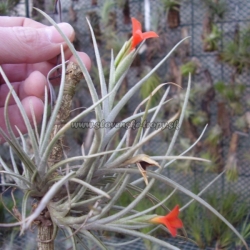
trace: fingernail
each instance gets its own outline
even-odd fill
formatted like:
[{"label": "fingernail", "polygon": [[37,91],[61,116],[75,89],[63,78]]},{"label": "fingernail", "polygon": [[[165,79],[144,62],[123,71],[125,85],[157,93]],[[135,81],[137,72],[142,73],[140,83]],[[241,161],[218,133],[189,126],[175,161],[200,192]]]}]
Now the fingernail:
[{"label": "fingernail", "polygon": [[[54,26],[53,26],[46,28],[46,31],[48,35],[49,39],[52,43],[60,43],[64,42],[64,40],[60,33],[58,32]],[[60,23],[58,25],[64,34],[69,38],[70,38],[74,35],[74,31],[72,27],[72,26],[67,23]]]}]

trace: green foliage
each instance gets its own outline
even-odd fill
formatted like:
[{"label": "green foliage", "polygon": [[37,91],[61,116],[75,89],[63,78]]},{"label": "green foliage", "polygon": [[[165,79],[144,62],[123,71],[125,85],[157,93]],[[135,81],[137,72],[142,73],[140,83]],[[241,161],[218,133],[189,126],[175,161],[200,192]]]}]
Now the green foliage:
[{"label": "green foliage", "polygon": [[225,101],[232,111],[237,114],[241,114],[242,112],[242,105],[241,103],[242,97],[246,88],[247,87],[243,84],[227,84],[221,81],[218,81],[214,86],[215,89],[218,93],[222,99],[224,101]]},{"label": "green foliage", "polygon": [[117,55],[121,49],[123,45],[127,40],[127,39],[128,38],[123,35],[117,33],[116,20],[117,19],[116,14],[113,8],[117,5],[121,7],[126,3],[123,0],[118,2],[113,0],[104,0],[99,13],[95,13],[95,21],[90,20],[93,27],[93,21],[97,25],[99,30],[99,22],[102,26],[102,32],[99,31],[101,30],[95,31],[95,35],[99,34],[98,38],[104,46],[102,48],[103,55],[102,58],[104,64],[109,64],[110,58],[110,51],[113,50],[115,56],[116,55]]},{"label": "green foliage", "polygon": [[[157,202],[162,200],[172,192],[172,189],[168,187],[164,187],[164,192],[162,192],[162,188],[155,186],[147,196],[139,202],[135,208],[135,210],[140,211],[142,211],[152,206],[157,204]],[[175,207],[177,203],[179,206],[183,206],[183,201],[181,195],[178,193],[176,193],[170,197],[163,205],[158,207],[151,212],[159,215],[163,215],[167,214],[173,207]],[[119,199],[118,201],[118,205],[126,207],[127,206],[133,201],[133,199],[139,195],[139,192],[128,188]],[[159,229],[155,231],[154,231],[153,235],[157,237],[161,236],[166,237],[166,232],[161,230],[163,229]],[[146,233],[150,232],[153,229],[149,226],[141,230]],[[182,215],[180,215],[181,217],[182,219]]]},{"label": "green foliage", "polygon": [[190,74],[194,75],[196,72],[197,68],[197,64],[193,61],[190,61],[186,63],[182,65],[181,64],[180,70],[181,68],[181,74],[184,76],[188,76]]},{"label": "green foliage", "polygon": [[108,25],[109,21],[109,16],[112,10],[115,5],[115,4],[114,0],[105,0],[101,9],[101,18],[102,22],[105,26]]},{"label": "green foliage", "polygon": [[171,9],[173,9],[179,11],[179,8],[176,6],[180,5],[181,0],[162,0],[164,10],[167,11]]},{"label": "green foliage", "polygon": [[[212,247],[216,239],[217,246],[224,248],[232,247],[236,240],[234,236],[224,223],[219,220],[213,215],[205,209],[196,203],[192,203],[184,212],[183,219],[186,226],[187,231],[195,240],[199,248],[203,249],[208,246]],[[239,203],[239,198],[237,194],[231,192],[227,192],[225,196],[218,198],[218,193],[215,193],[210,194],[206,195],[208,202],[214,207],[234,225],[239,226],[241,222],[247,214],[248,211],[247,204],[241,201]],[[246,230],[245,239],[249,238],[249,226],[247,229],[245,223],[244,229]]]},{"label": "green foliage", "polygon": [[213,20],[216,16],[217,17],[222,19],[224,16],[227,10],[227,2],[223,0],[216,1],[214,0],[203,0],[204,3],[208,9],[209,13]]},{"label": "green foliage", "polygon": [[225,167],[226,173],[225,172],[226,176],[226,177],[228,181],[237,181],[238,179],[238,174],[239,176],[237,164],[237,159],[235,154],[230,154],[227,160],[227,162]]},{"label": "green foliage", "polygon": [[232,41],[227,44],[226,45],[223,51],[220,56],[221,60],[227,63],[231,66],[235,67],[240,74],[246,66],[246,61],[242,59],[245,57],[245,52],[247,52],[248,51],[244,51],[238,44],[233,41]]},{"label": "green foliage", "polygon": [[218,25],[212,24],[212,29],[210,33],[205,36],[207,37],[204,37],[203,42],[207,43],[206,50],[209,51],[214,51],[218,49],[218,43],[221,39],[222,37],[222,33],[217,26]]},{"label": "green foliage", "polygon": [[241,98],[246,88],[247,87],[243,84],[232,84],[226,85],[224,82],[220,81],[221,82],[217,82],[214,86],[215,88],[222,97],[225,98],[226,101],[231,102],[240,101]]},{"label": "green foliage", "polygon": [[225,230],[227,231],[225,231],[221,234],[219,239],[217,240],[216,244],[216,248],[219,249],[227,249],[232,245],[230,244],[234,243],[233,236],[232,232]]},{"label": "green foliage", "polygon": [[[144,85],[140,90],[140,95],[142,99],[143,100],[150,96],[150,95],[154,90],[155,88],[159,86],[161,80],[157,73],[156,72],[150,76],[146,81]],[[151,101],[151,106],[155,106],[157,102],[158,102],[160,97],[160,92],[162,91],[158,91],[157,93],[152,96]],[[150,70],[150,68],[146,66],[144,66],[144,69],[142,73],[142,77],[143,77],[148,74],[148,73]]]},{"label": "green foliage", "polygon": [[2,16],[11,15],[13,11],[14,13],[15,11],[15,7],[19,4],[20,0],[0,0],[0,16]]},{"label": "green foliage", "polygon": [[199,248],[204,249],[205,245],[206,247],[205,243],[202,238],[202,233],[201,233],[203,229],[203,223],[199,222],[201,221],[196,220],[191,224],[190,225],[190,229],[192,232],[192,236],[194,239],[196,243],[199,247]]},{"label": "green foliage", "polygon": [[[249,217],[249,213],[247,217],[246,217],[244,222],[242,226],[241,227],[241,234],[245,239],[249,239],[250,237],[250,228]],[[237,240],[237,241],[236,245],[237,249],[241,249],[241,247],[243,247],[241,242]]]},{"label": "green foliage", "polygon": [[[181,217],[184,222],[187,232],[194,240],[201,250],[208,246],[212,247],[216,241],[217,247],[226,248],[232,247],[236,240],[234,236],[227,226],[208,211],[195,202],[187,207],[181,215]],[[239,202],[240,197],[236,194],[229,191],[226,195],[219,198],[216,192],[205,196],[210,204],[214,207],[230,221],[230,222],[238,227],[248,212],[247,204],[241,201]],[[183,197],[177,194],[169,198],[168,205],[170,208],[176,204],[183,204]],[[250,235],[250,226],[245,222],[241,229],[246,233],[242,234],[246,240]],[[148,199],[141,202],[136,208],[139,210],[144,209],[150,206],[151,201]],[[122,197],[123,202],[121,204],[126,206],[131,202],[131,198],[128,199],[127,195]],[[160,190],[155,189],[151,192],[158,197],[160,197]],[[158,214],[163,214],[167,212],[161,208],[154,211]],[[161,231],[157,230],[154,235],[161,236]],[[147,228],[144,232],[149,232],[151,228]],[[198,191],[193,190],[196,194]],[[132,195],[128,196],[132,198]]]},{"label": "green foliage", "polygon": [[241,74],[244,70],[246,70],[250,68],[250,64],[249,60],[250,54],[250,44],[249,40],[250,32],[250,28],[248,28],[241,31],[240,31],[239,35],[239,39],[235,39],[229,42],[225,45],[223,50],[220,54],[220,59],[224,62],[235,68],[237,73]]},{"label": "green foliage", "polygon": [[196,115],[191,116],[191,120],[193,125],[198,126],[205,126],[207,124],[208,120],[207,113],[201,110],[199,110],[199,111],[194,114]]},{"label": "green foliage", "polygon": [[126,4],[126,1],[128,0],[116,0],[116,3],[119,8],[123,9],[125,4]]},{"label": "green foliage", "polygon": [[240,116],[235,119],[234,124],[234,125],[238,130],[243,131],[247,130],[247,124],[248,126],[246,119],[244,115],[242,116]]},{"label": "green foliage", "polygon": [[209,134],[205,140],[205,144],[206,143],[212,146],[216,146],[218,144],[222,137],[222,132],[221,128],[217,125],[213,126],[209,132]]},{"label": "green foliage", "polygon": [[110,52],[111,48],[113,50],[115,55],[119,54],[118,53],[121,49],[123,45],[126,41],[126,40],[125,36],[119,35],[119,38],[117,35],[114,31],[108,31],[104,33],[107,39],[106,40],[106,47]]},{"label": "green foliage", "polygon": [[218,167],[217,165],[218,157],[219,156],[215,155],[208,151],[205,151],[201,153],[200,156],[201,157],[204,159],[207,159],[211,161],[209,162],[204,163],[205,167],[205,171],[208,172],[216,172]]}]

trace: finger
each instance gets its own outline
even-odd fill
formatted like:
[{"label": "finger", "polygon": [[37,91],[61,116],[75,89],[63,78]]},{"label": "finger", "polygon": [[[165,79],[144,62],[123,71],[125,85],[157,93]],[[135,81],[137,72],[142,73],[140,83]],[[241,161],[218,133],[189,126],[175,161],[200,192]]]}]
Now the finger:
[{"label": "finger", "polygon": [[[48,61],[31,64],[5,64],[1,65],[5,74],[11,83],[12,82],[16,82],[25,80],[33,71],[39,71],[46,76],[49,71],[59,63],[60,65],[61,61],[61,60],[58,61],[57,56],[56,57]],[[64,50],[65,56],[65,60],[68,60],[72,55],[70,49],[66,48],[65,52]],[[0,76],[0,84],[5,83],[1,75]],[[87,54],[86,57],[88,57]]]},{"label": "finger", "polygon": [[[11,63],[34,63],[46,61],[52,59],[60,53],[60,44],[63,44],[66,48],[66,44],[61,36],[53,26],[49,27],[42,28],[22,27],[0,27],[0,37],[4,37],[7,42],[5,43],[0,43],[0,64]],[[72,26],[66,23],[60,23],[59,26],[68,38],[72,41],[75,34]]]},{"label": "finger", "polygon": [[[33,71],[30,75],[25,81],[12,83],[12,85],[16,93],[19,97],[20,101],[30,96],[34,96],[42,100],[44,99],[44,95],[45,87],[47,84],[47,80],[45,76],[38,71]],[[5,84],[4,84],[0,86],[0,107],[4,107],[5,103],[5,100],[9,92],[9,87]],[[12,95],[9,101],[9,105],[13,105],[16,103]]]},{"label": "finger", "polygon": [[[78,52],[78,54],[80,57],[82,61],[86,67],[89,72],[91,68],[91,61],[89,57],[86,53],[82,52]],[[76,58],[72,55],[69,60],[77,63],[77,62]]]},{"label": "finger", "polygon": [[42,100],[43,101],[44,100],[44,96],[45,86],[47,86],[47,80],[45,76],[41,73],[38,71],[33,71],[29,76],[21,85],[20,83],[19,92],[19,98],[22,100],[30,96],[33,96],[38,98]]},{"label": "finger", "polygon": [[[47,74],[55,65],[47,62],[40,62],[42,63],[26,64],[5,64],[0,67],[2,67],[5,74],[10,82],[20,82],[25,80],[33,71],[37,71],[41,72],[45,77]],[[5,82],[1,75],[0,76],[0,84],[4,84]]]},{"label": "finger", "polygon": [[[86,53],[82,52],[78,52],[78,56],[79,55],[81,60],[87,69],[89,71],[91,67],[91,61],[89,57]],[[50,82],[54,85],[56,85],[60,84],[61,78],[61,73],[58,74],[56,71],[55,73],[50,76],[49,75]],[[71,56],[69,60],[70,61],[76,62],[77,64],[77,61],[74,56]]]},{"label": "finger", "polygon": [[[88,71],[91,69],[91,60],[87,54],[83,52],[77,52],[81,60],[86,67]],[[77,63],[77,60],[74,55],[73,56],[70,50],[66,50],[65,53],[65,60],[67,60]],[[60,65],[61,63],[61,57],[58,62]]]},{"label": "finger", "polygon": [[[29,65],[23,64],[8,64],[2,65],[3,70],[5,73],[10,82],[18,82],[23,81],[34,71],[39,71],[45,76],[47,76],[48,72],[56,65],[48,62],[42,62],[44,63],[28,64]],[[78,52],[78,53],[88,70],[90,70],[91,66],[91,61],[89,57],[86,53],[82,52]],[[67,59],[73,60],[73,56],[71,59],[72,54],[69,50],[70,53],[68,53],[66,58],[64,59],[69,60]],[[0,84],[5,83],[0,74]]]},{"label": "finger", "polygon": [[[61,55],[60,53],[57,57],[53,58],[50,60],[48,60],[48,62],[56,66],[56,65],[61,64]],[[72,55],[72,54],[71,50],[67,47],[66,48],[64,51],[64,53],[65,61],[69,60],[69,59]]]},{"label": "finger", "polygon": [[[32,108],[34,110],[35,118],[37,124],[39,124],[40,123],[42,119],[43,111],[44,106],[42,101],[38,98],[34,97],[29,97],[22,100],[22,104],[25,110],[29,120],[31,121],[31,124],[33,124],[32,112]],[[12,128],[16,136],[19,136],[19,134],[15,127],[16,125],[18,128],[23,134],[27,132],[27,129],[22,117],[21,113],[16,105],[8,106],[8,110],[10,122]],[[0,127],[8,134],[6,126],[5,121],[6,120],[2,119],[0,121]],[[4,108],[0,108],[0,117],[4,117]],[[2,139],[0,135],[0,143],[4,142],[3,137]]]},{"label": "finger", "polygon": [[14,17],[2,16],[4,17],[0,17],[0,27],[11,27],[20,26],[25,27],[40,28],[45,27],[47,26],[43,24],[35,21],[31,19],[23,17]]}]

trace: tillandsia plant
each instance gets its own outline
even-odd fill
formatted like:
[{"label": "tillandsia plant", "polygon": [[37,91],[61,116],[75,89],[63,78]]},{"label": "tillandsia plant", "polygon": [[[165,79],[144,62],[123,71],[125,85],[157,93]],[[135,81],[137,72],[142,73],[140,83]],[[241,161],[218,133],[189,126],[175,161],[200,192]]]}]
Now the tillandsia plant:
[{"label": "tillandsia plant", "polygon": [[221,39],[222,34],[221,33],[219,29],[215,24],[216,19],[223,19],[224,16],[226,12],[226,3],[225,1],[217,0],[205,0],[202,2],[206,5],[207,11],[203,20],[203,30],[202,34],[203,50],[206,52],[216,51],[218,48],[218,44]]},{"label": "tillandsia plant", "polygon": [[[162,106],[166,104],[166,99],[170,89],[166,89],[157,107],[149,108],[151,96],[167,84],[162,84],[147,98],[139,104],[135,112],[115,126],[111,126],[125,105],[153,73],[160,67],[182,41],[177,44],[155,67],[126,93],[115,106],[115,96],[128,71],[130,66],[138,51],[137,46],[145,39],[158,36],[153,32],[142,33],[140,24],[136,19],[132,19],[133,25],[133,37],[125,43],[115,59],[111,50],[111,56],[109,82],[105,82],[101,60],[95,36],[92,28],[89,24],[95,52],[101,92],[99,97],[89,74],[69,40],[62,32],[59,27],[47,14],[38,10],[51,22],[65,40],[72,53],[77,60],[78,64],[70,62],[66,68],[63,50],[61,54],[62,62],[61,83],[57,99],[49,119],[47,121],[48,107],[48,93],[45,91],[45,103],[44,114],[40,130],[33,118],[34,131],[12,86],[1,68],[0,72],[10,90],[5,107],[5,118],[8,135],[0,128],[0,133],[9,144],[12,166],[8,166],[0,157],[0,162],[3,168],[2,174],[13,176],[14,183],[5,183],[0,185],[21,189],[24,193],[20,212],[15,205],[14,212],[19,222],[0,224],[1,227],[20,226],[21,233],[30,228],[38,227],[37,245],[40,250],[49,250],[54,249],[54,242],[58,229],[63,230],[72,243],[72,249],[77,249],[80,244],[85,249],[90,249],[89,242],[102,249],[106,249],[132,243],[140,239],[146,239],[167,249],[179,249],[166,241],[157,238],[151,235],[154,230],[160,226],[173,236],[177,236],[177,230],[181,228],[186,238],[183,222],[178,217],[180,211],[196,200],[221,219],[239,238],[248,249],[247,245],[243,238],[231,224],[211,206],[199,197],[217,178],[208,185],[197,195],[191,192],[162,174],[163,169],[167,167],[174,161],[184,159],[203,160],[197,158],[184,156],[195,144],[178,156],[170,155],[178,135],[188,101],[191,79],[189,78],[186,96],[181,110],[159,127],[151,129],[145,125],[148,114],[153,114],[149,124],[153,124]],[[85,154],[83,144],[81,156],[67,157],[63,147],[63,134],[72,127],[90,112],[94,112],[96,121],[94,137],[89,152]],[[165,155],[161,156],[150,156],[143,154],[142,148],[144,144],[168,127],[169,123],[179,118],[179,127],[175,130],[171,141]],[[75,117],[69,120],[70,108],[76,84],[78,85],[83,74],[87,84],[93,104]],[[15,137],[11,126],[7,107],[11,94],[17,103],[28,130],[28,137],[31,143],[32,153],[28,148],[24,135],[19,131],[20,141]],[[177,203],[171,211],[167,206],[167,200],[178,190],[191,197],[190,202],[180,209]],[[149,192],[155,182],[165,184],[173,188],[171,194],[160,200]],[[113,232],[133,236],[134,240],[121,243],[112,243],[104,238],[103,232]],[[118,200],[124,193],[132,191],[136,193],[131,203],[125,207],[116,205]],[[139,211],[135,209],[136,205],[145,198],[154,201],[152,205]],[[112,141],[117,132],[125,126],[126,132],[114,149]],[[152,225],[157,225],[149,233],[145,234],[139,230]],[[165,214],[154,214],[154,210],[160,206],[165,209]],[[23,169],[18,169],[15,161],[14,154],[20,159]],[[35,200],[31,210],[28,215],[28,198]],[[130,131],[136,127],[136,134],[133,138]],[[150,171],[150,166],[157,166],[156,171]],[[139,173],[136,179],[130,179]],[[145,110],[138,112],[145,105]]]},{"label": "tillandsia plant", "polygon": [[164,10],[166,11],[167,17],[167,23],[169,28],[177,28],[179,26],[180,22],[180,11],[181,1],[179,0],[162,0]]}]

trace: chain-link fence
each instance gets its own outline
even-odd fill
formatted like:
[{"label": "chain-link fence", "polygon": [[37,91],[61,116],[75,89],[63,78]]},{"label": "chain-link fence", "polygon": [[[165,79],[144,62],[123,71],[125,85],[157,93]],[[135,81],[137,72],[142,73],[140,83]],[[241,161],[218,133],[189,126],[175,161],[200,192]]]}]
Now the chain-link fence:
[{"label": "chain-link fence", "polygon": [[[191,152],[195,156],[204,156],[207,152],[209,157],[216,155],[211,167],[203,165],[180,161],[166,170],[166,175],[192,191],[195,185],[200,190],[213,180],[225,167],[236,166],[239,176],[236,181],[228,181],[224,175],[211,186],[207,192],[216,194],[220,198],[230,193],[236,193],[240,201],[245,202],[250,205],[249,195],[250,187],[248,183],[250,174],[249,161],[249,130],[250,124],[248,111],[250,103],[249,64],[240,49],[244,38],[244,34],[250,28],[250,0],[228,0],[222,1],[210,0],[184,0],[175,6],[175,13],[172,18],[168,16],[171,10],[163,2],[172,2],[158,0],[152,1],[134,0],[116,1],[111,5],[104,5],[113,1],[69,0],[62,0],[62,21],[69,22],[74,26],[77,35],[75,45],[77,49],[85,52],[91,57],[94,65],[94,54],[89,29],[85,17],[88,17],[96,33],[103,57],[103,64],[108,66],[107,43],[113,39],[113,33],[108,30],[107,26],[114,28],[116,37],[121,41],[127,39],[131,34],[131,28],[130,17],[135,17],[144,23],[145,9],[145,2],[150,2],[150,29],[156,31],[160,36],[159,40],[147,42],[146,52],[140,54],[137,64],[132,67],[128,74],[125,89],[137,82],[146,66],[151,68],[168,53],[176,43],[186,36],[191,36],[177,50],[172,56],[157,72],[159,83],[173,81],[182,85],[184,93],[187,80],[185,72],[188,68],[192,73],[192,81],[193,91],[191,95],[190,107],[193,111],[191,115],[187,116],[184,126],[182,127],[180,139],[173,153],[180,153],[197,139],[205,124],[208,123],[208,127],[203,139],[197,149]],[[173,135],[173,130],[168,130],[165,136],[157,137],[144,147],[144,152],[152,155],[160,155],[166,152],[168,145],[169,137]],[[87,107],[91,102],[86,88],[81,88],[78,92],[78,106]],[[141,91],[126,108],[124,115],[132,112],[141,100]],[[172,242],[182,249],[198,249],[195,245],[179,239]],[[174,88],[170,92],[173,98],[180,102],[182,98],[180,92]],[[141,240],[132,244],[133,249],[144,249],[144,244]],[[162,111],[162,120],[166,119],[167,115],[171,114],[171,110],[167,109]],[[205,117],[203,123],[194,122],[200,117]],[[233,44],[238,45],[238,49],[233,49]],[[242,67],[238,61],[246,62]],[[245,53],[249,53],[250,45]],[[59,16],[54,16],[57,21]],[[166,187],[160,187],[162,191]],[[182,76],[180,80],[178,74]],[[93,70],[92,75],[96,74]]]},{"label": "chain-link fence", "polygon": [[[230,168],[233,164],[237,165],[239,177],[237,181],[228,181],[224,174],[214,185],[208,189],[207,193],[217,195],[219,199],[232,193],[236,193],[240,201],[249,203],[249,161],[248,154],[249,150],[248,123],[246,118],[249,107],[249,98],[250,90],[248,65],[241,71],[231,61],[235,58],[223,59],[231,53],[241,55],[239,50],[230,51],[230,46],[234,41],[240,48],[242,38],[245,30],[249,29],[250,21],[250,2],[246,0],[212,1],[191,0],[181,1],[178,13],[180,17],[172,17],[173,25],[169,16],[170,8],[164,8],[163,1],[150,1],[150,8],[151,30],[157,31],[160,36],[159,41],[148,41],[146,52],[141,54],[138,65],[131,68],[127,78],[127,87],[132,86],[141,76],[141,72],[145,66],[152,67],[166,55],[176,43],[186,36],[191,36],[157,72],[160,82],[174,81],[182,85],[184,89],[186,85],[185,66],[191,61],[196,66],[192,73],[192,85],[193,91],[190,98],[190,109],[194,110],[192,115],[186,119],[182,128],[180,141],[173,153],[180,153],[186,148],[181,141],[187,138],[185,146],[189,145],[197,139],[205,124],[194,124],[195,117],[199,116],[201,111],[206,114],[208,127],[199,149],[192,151],[195,156],[204,156],[208,151],[210,157],[215,155],[214,166],[210,168],[203,165],[180,161],[166,170],[167,176],[189,189],[193,190],[195,185],[200,190],[213,180],[226,166]],[[91,22],[95,31],[100,37],[101,52],[105,55],[105,43],[101,39],[109,39],[104,22],[105,15],[106,1],[62,1],[63,17],[76,28],[79,48],[89,54],[94,60],[93,49],[85,17],[87,16]],[[131,23],[125,19],[134,16],[144,23],[145,9],[145,1],[132,0],[123,2],[122,6],[118,2],[109,9],[109,18],[115,23],[116,35],[121,39],[131,36]],[[157,137],[144,147],[144,152],[157,155],[164,154],[168,146],[169,137],[173,135],[173,130],[168,130],[165,137]],[[180,239],[172,241],[182,249],[199,249],[193,244]],[[141,100],[141,93],[138,93],[126,111],[131,113]],[[216,144],[210,143],[209,138],[216,134],[219,127],[220,132]],[[220,86],[227,90],[231,88],[235,95],[230,97],[220,90]],[[172,113],[167,109],[162,112],[162,120],[166,119],[166,115]],[[175,74],[175,70],[183,76],[180,81]],[[174,98],[180,94],[174,90],[171,93]],[[246,124],[240,127],[239,122],[245,119]],[[238,89],[240,85],[244,86],[242,92]],[[230,106],[231,101],[236,107]],[[236,142],[232,137],[237,137]],[[161,190],[166,189],[162,185]],[[137,245],[133,244],[133,250]],[[215,5],[217,10],[213,10]]]},{"label": "chain-link fence", "polygon": [[[182,0],[180,6],[180,21],[176,28],[169,28],[167,20],[167,14],[169,10],[164,10],[163,1],[150,1],[151,28],[158,32],[160,37],[158,42],[152,44],[157,47],[153,50],[150,43],[147,49],[151,51],[141,55],[141,61],[138,67],[132,67],[127,78],[127,86],[132,86],[140,77],[140,67],[147,65],[152,67],[165,55],[170,51],[172,47],[184,37],[189,36],[188,42],[184,43],[160,69],[157,73],[159,77],[159,83],[174,80],[173,61],[178,69],[192,60],[197,64],[192,76],[192,84],[194,91],[191,97],[191,106],[198,115],[199,109],[209,113],[208,127],[204,137],[205,139],[213,129],[218,124],[222,131],[217,150],[222,158],[221,166],[214,172],[221,172],[227,162],[232,135],[238,132],[238,139],[236,145],[237,165],[240,176],[238,182],[227,182],[224,178],[220,179],[223,193],[229,188],[239,193],[244,200],[248,198],[248,192],[249,160],[247,156],[249,150],[248,125],[240,127],[237,123],[247,112],[249,108],[249,96],[250,92],[249,75],[247,68],[238,73],[236,68],[221,59],[223,51],[227,48],[229,42],[234,41],[236,35],[241,37],[241,32],[250,27],[250,2],[246,0],[234,0],[224,1],[225,5],[219,8],[224,8],[222,18],[210,12],[213,18],[208,20],[217,28],[218,38],[211,42],[217,48],[212,51],[204,50],[204,43],[211,40],[203,36],[206,28],[206,18],[209,13],[209,1],[193,0]],[[104,39],[108,39],[108,34],[102,34],[108,31],[103,27],[102,16],[104,6],[106,1],[67,1],[62,1],[63,21],[70,21],[75,28],[77,33],[78,49],[84,51],[92,57],[95,64],[94,54],[88,27],[85,18],[89,18],[96,32]],[[195,178],[204,182],[201,186],[213,179],[214,173],[203,174],[202,166],[192,168],[191,174],[186,175],[174,170],[168,170],[168,175],[183,185],[191,188]],[[124,5],[120,6],[118,1],[109,10],[113,13],[117,36],[121,41],[123,37],[128,37],[131,33],[131,24],[124,21],[126,13]],[[222,82],[228,88],[232,87],[234,92],[240,91],[234,85],[244,85],[244,91],[240,92],[240,96],[235,96],[233,101],[240,106],[239,111],[230,107],[230,102],[215,88],[210,100],[199,89],[208,89],[214,85],[218,86],[218,82]],[[166,150],[168,145],[168,136],[172,135],[174,131],[168,131],[169,135],[157,137],[144,148],[145,152],[157,155],[163,154]],[[144,1],[136,0],[132,1],[120,1],[128,3],[129,17],[136,17],[143,22],[144,18]],[[128,106],[127,112],[132,112],[141,100],[139,93]],[[204,126],[197,125],[193,137],[197,139]],[[189,127],[184,126],[181,132],[183,138],[188,137],[189,143],[193,140],[184,130]],[[188,78],[183,74],[181,83],[184,89]],[[106,56],[104,43],[100,41],[101,52]],[[162,119],[171,112],[167,109],[163,111]],[[175,97],[177,93],[173,91],[171,96]],[[201,149],[207,151],[206,144]],[[82,103],[83,107],[89,104]],[[180,152],[177,147],[176,152]]]}]

